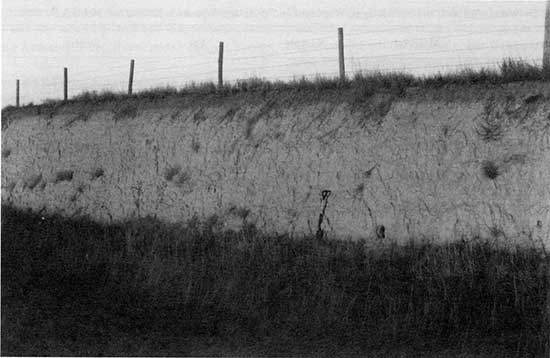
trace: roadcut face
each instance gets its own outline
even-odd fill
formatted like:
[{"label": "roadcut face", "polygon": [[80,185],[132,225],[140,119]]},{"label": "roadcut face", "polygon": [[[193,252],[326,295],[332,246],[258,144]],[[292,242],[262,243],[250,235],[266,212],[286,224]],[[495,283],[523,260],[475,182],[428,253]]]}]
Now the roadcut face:
[{"label": "roadcut face", "polygon": [[[116,108],[61,109],[53,113],[10,113],[2,132],[2,203],[44,212],[57,212],[67,216],[87,215],[101,221],[109,222],[151,215],[168,222],[182,222],[195,218],[211,221],[218,230],[238,230],[245,225],[254,225],[258,230],[271,233],[316,234],[320,213],[327,204],[321,226],[328,236],[380,240],[380,228],[384,227],[384,240],[434,239],[444,241],[477,236],[512,241],[550,243],[550,85],[543,83],[524,83],[477,90],[475,95],[459,95],[417,94],[400,97],[389,94],[374,94],[358,104],[321,97],[302,101],[275,94],[252,101],[239,97],[176,105],[161,102],[146,106],[133,102],[118,104]],[[323,202],[322,191],[330,191],[330,196]]]}]

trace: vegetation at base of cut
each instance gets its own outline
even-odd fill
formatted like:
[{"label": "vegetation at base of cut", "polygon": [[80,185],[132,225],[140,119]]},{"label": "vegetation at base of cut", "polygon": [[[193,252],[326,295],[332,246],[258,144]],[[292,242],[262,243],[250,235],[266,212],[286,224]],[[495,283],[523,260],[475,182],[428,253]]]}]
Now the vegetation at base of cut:
[{"label": "vegetation at base of cut", "polygon": [[[334,241],[323,244],[311,237],[263,236],[250,226],[238,233],[214,233],[212,220],[201,223],[195,220],[185,225],[168,225],[149,218],[113,225],[101,225],[86,219],[69,220],[58,216],[42,216],[2,206],[2,312],[21,312],[2,317],[2,355],[114,355],[134,355],[140,352],[109,337],[139,337],[146,332],[149,337],[206,337],[243,346],[269,341],[273,347],[299,347],[308,342],[329,341],[336,352],[347,344],[356,345],[365,351],[395,347],[407,349],[477,349],[472,342],[497,346],[511,356],[537,356],[549,351],[550,314],[548,310],[550,283],[550,260],[537,248],[516,247],[512,250],[484,241],[464,241],[446,244],[412,243],[373,250],[364,242]],[[174,347],[163,350],[165,355],[186,354]],[[148,341],[145,351],[154,353],[157,342]]]},{"label": "vegetation at base of cut", "polygon": [[[57,112],[61,106],[75,104],[85,107],[82,111],[89,111],[91,106],[128,100],[133,103],[115,109],[115,119],[130,118],[136,115],[137,111],[135,103],[143,100],[156,101],[187,96],[228,96],[240,93],[258,93],[265,94],[273,92],[284,92],[295,91],[315,93],[328,90],[350,90],[352,94],[351,101],[367,97],[379,92],[390,92],[396,95],[403,95],[406,89],[411,87],[428,88],[438,88],[443,86],[452,85],[499,84],[521,81],[535,81],[548,80],[548,76],[544,75],[541,66],[520,60],[508,58],[502,61],[498,69],[483,68],[479,69],[471,69],[467,68],[452,72],[439,73],[425,76],[417,76],[404,72],[387,72],[377,71],[359,72],[343,82],[336,77],[326,77],[318,76],[312,79],[298,77],[290,81],[271,81],[259,78],[254,78],[238,80],[233,84],[228,84],[220,88],[215,84],[211,82],[198,83],[192,82],[180,88],[167,86],[140,91],[131,95],[109,91],[88,91],[72,97],[66,102],[50,99],[39,105],[30,104],[17,108],[13,106],[7,106],[2,109],[3,116],[25,108],[36,108],[39,114],[43,114],[51,116]],[[86,113],[80,114],[87,118]]]}]

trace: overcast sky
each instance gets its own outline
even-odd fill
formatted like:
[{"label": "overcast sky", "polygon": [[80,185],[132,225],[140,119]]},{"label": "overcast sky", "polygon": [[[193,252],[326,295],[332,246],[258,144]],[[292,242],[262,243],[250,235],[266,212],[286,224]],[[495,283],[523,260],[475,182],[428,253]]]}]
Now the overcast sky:
[{"label": "overcast sky", "polygon": [[130,58],[136,59],[135,90],[166,85],[178,86],[191,81],[215,80],[217,75],[218,41],[225,41],[224,78],[230,80],[255,76],[288,80],[295,75],[336,74],[338,69],[337,56],[337,27],[344,26],[346,65],[347,74],[359,70],[406,70],[418,74],[456,69],[468,64],[490,66],[504,57],[517,57],[541,63],[545,1],[484,1],[322,0],[308,1],[300,0],[262,1],[237,0],[225,1],[146,0],[140,1],[2,0],[2,106],[15,103],[15,79],[21,79],[21,102],[26,103],[62,97],[63,66],[69,68],[69,94],[73,95],[86,90],[124,90],[127,85]]}]

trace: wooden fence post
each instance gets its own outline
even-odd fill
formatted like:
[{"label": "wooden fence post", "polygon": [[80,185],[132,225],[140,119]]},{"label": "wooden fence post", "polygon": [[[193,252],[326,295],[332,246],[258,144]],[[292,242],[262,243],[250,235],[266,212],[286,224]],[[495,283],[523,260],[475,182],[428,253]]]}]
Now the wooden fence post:
[{"label": "wooden fence post", "polygon": [[20,81],[18,78],[16,81],[16,107],[19,107],[20,105]]},{"label": "wooden fence post", "polygon": [[132,95],[133,86],[134,68],[134,59],[131,59],[130,66],[129,80],[128,87],[128,94],[131,95]]},{"label": "wooden fence post", "polygon": [[219,42],[219,49],[218,68],[218,87],[221,89],[223,86],[223,60],[224,44],[223,42]]},{"label": "wooden fence post", "polygon": [[340,79],[343,83],[345,80],[345,74],[344,53],[344,45],[343,32],[343,28],[339,26],[338,31],[338,38],[339,58],[339,71]]},{"label": "wooden fence post", "polygon": [[68,70],[66,66],[64,69],[64,101],[67,101],[68,99]]},{"label": "wooden fence post", "polygon": [[544,76],[550,78],[550,0],[547,0],[546,4],[545,23],[543,53],[543,72]]}]

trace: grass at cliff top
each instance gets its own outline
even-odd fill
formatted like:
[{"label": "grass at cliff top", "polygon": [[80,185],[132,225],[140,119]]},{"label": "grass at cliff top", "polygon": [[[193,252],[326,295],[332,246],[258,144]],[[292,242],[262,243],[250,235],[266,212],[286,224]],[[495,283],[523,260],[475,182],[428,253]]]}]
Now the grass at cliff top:
[{"label": "grass at cliff top", "polygon": [[252,226],[239,233],[216,234],[212,232],[213,221],[169,226],[149,218],[117,225],[105,226],[84,219],[70,220],[57,216],[42,218],[38,215],[3,206],[2,210],[1,273],[2,314],[1,355],[75,355],[97,356],[220,355],[259,356],[272,355],[405,357],[412,356],[443,357],[543,357],[549,353],[550,317],[550,260],[537,248],[504,249],[495,244],[476,240],[445,244],[411,243],[403,246],[389,244],[385,249],[371,250],[366,243],[337,241],[321,243],[310,237],[262,236]]},{"label": "grass at cliff top", "polygon": [[498,68],[485,68],[475,69],[467,68],[452,72],[441,73],[425,76],[417,76],[404,72],[382,72],[374,71],[357,73],[351,78],[344,82],[335,77],[331,78],[319,76],[313,79],[297,78],[291,81],[271,81],[259,78],[239,80],[232,84],[224,85],[221,89],[213,82],[197,83],[193,82],[180,88],[170,87],[154,88],[138,92],[131,95],[109,91],[87,91],[71,98],[66,102],[56,99],[45,100],[41,105],[30,103],[18,109],[13,106],[8,106],[2,109],[3,115],[22,109],[35,109],[48,111],[52,107],[65,105],[90,106],[130,99],[138,101],[152,101],[183,97],[204,97],[212,95],[224,97],[244,93],[261,93],[290,92],[294,91],[313,94],[329,90],[348,90],[352,92],[352,100],[363,99],[377,92],[390,92],[396,95],[404,95],[407,88],[415,87],[426,88],[439,88],[443,86],[454,85],[502,84],[520,81],[547,81],[550,77],[544,74],[541,67],[521,60],[509,59],[504,59]]}]

